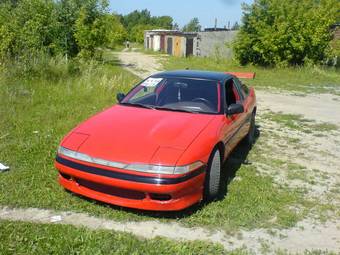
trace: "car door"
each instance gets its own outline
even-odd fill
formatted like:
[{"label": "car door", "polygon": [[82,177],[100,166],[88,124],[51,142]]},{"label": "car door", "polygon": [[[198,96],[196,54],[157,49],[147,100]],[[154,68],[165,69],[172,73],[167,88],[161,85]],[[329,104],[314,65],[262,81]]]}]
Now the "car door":
[{"label": "car door", "polygon": [[[246,127],[243,126],[246,120],[246,113],[242,113],[238,114],[230,115],[225,115],[223,128],[222,129],[222,138],[225,145],[225,157],[229,156],[228,155],[244,136],[244,132],[247,132]],[[225,82],[224,87],[224,108],[226,109],[231,104],[237,103],[244,105],[244,96],[241,91],[237,84],[236,78],[231,78]]]},{"label": "car door", "polygon": [[238,140],[238,142],[248,133],[250,125],[250,119],[252,110],[251,107],[251,101],[249,97],[247,97],[242,88],[242,84],[238,79],[234,77],[233,79],[234,89],[237,90],[238,96],[239,94],[240,99],[239,103],[241,103],[242,104],[244,108],[244,112],[241,114],[239,114],[240,120],[240,125],[238,135],[239,135]]}]

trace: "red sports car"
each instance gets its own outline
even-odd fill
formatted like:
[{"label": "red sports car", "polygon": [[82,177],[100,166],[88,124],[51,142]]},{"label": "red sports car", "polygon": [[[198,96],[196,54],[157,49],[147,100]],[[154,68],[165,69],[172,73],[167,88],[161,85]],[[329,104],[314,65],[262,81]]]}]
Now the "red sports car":
[{"label": "red sports car", "polygon": [[186,208],[200,201],[204,198],[211,199],[218,194],[220,187],[221,166],[235,146],[244,138],[250,145],[254,142],[256,103],[254,88],[248,88],[239,81],[237,77],[245,78],[254,74],[234,73],[226,73],[184,70],[164,72],[153,75],[139,83],[127,95],[117,94],[118,104],[92,117],[72,130],[62,141],[58,149],[55,165],[59,172],[59,182],[66,189],[89,198],[120,206],[147,210],[174,211]]}]

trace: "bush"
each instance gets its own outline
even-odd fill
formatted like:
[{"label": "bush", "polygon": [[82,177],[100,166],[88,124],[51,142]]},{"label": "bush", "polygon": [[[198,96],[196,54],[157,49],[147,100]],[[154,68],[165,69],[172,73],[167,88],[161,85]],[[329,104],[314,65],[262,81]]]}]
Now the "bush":
[{"label": "bush", "polygon": [[0,2],[0,63],[20,62],[29,69],[29,64],[36,65],[35,61],[40,61],[44,56],[51,57],[62,55],[68,58],[72,58],[80,54],[80,57],[91,58],[95,56],[96,48],[101,47],[112,46],[116,43],[121,43],[127,35],[117,16],[109,13],[107,7],[109,3],[105,0],[85,0],[81,1],[77,0],[60,1],[48,0],[23,0],[19,1],[5,0]]},{"label": "bush", "polygon": [[243,24],[234,45],[235,56],[242,65],[250,63],[266,66],[273,66],[302,65],[307,63],[311,64],[320,63],[330,55],[330,47],[329,43],[332,39],[332,33],[329,27],[335,23],[339,15],[340,3],[338,0],[302,0],[298,1],[294,0],[257,0],[251,5],[243,5],[244,16],[243,17]]}]

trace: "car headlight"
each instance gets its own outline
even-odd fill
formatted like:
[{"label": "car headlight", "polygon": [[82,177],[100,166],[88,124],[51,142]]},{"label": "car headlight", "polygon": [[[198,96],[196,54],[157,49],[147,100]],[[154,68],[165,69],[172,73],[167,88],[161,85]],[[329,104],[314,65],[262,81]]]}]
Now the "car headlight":
[{"label": "car headlight", "polygon": [[78,160],[82,161],[101,165],[116,168],[141,172],[147,173],[160,174],[184,174],[192,171],[203,166],[204,164],[203,162],[199,161],[194,162],[194,163],[182,166],[165,166],[161,165],[141,164],[127,164],[119,162],[110,161],[98,158],[92,157],[86,154],[74,151],[61,146],[58,146],[58,154],[59,154]]}]

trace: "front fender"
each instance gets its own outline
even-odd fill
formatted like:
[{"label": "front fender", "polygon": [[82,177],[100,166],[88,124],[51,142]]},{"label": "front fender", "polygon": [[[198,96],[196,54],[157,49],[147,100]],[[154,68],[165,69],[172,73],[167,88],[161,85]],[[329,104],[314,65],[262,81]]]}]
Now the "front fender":
[{"label": "front fender", "polygon": [[185,165],[199,160],[206,164],[207,164],[211,153],[214,148],[220,141],[220,131],[223,124],[222,120],[224,116],[220,115],[216,115],[216,116],[209,124],[195,139],[188,147],[181,156],[178,161],[176,165]]}]

